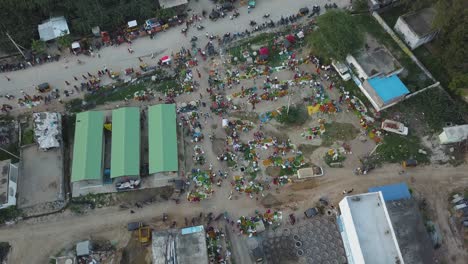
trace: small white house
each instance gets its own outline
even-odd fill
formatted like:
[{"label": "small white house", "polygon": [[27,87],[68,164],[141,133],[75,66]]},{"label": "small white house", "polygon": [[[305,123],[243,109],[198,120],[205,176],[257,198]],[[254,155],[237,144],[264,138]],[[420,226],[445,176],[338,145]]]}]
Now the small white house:
[{"label": "small white house", "polygon": [[436,15],[435,9],[431,8],[426,8],[417,12],[409,13],[399,17],[394,27],[395,31],[399,33],[403,39],[406,44],[413,50],[422,45],[429,42],[436,36],[437,32],[432,25]]},{"label": "small white house", "polygon": [[446,144],[457,143],[468,139],[468,124],[463,125],[448,127],[443,128],[443,132],[439,135],[439,139],[441,144]]}]

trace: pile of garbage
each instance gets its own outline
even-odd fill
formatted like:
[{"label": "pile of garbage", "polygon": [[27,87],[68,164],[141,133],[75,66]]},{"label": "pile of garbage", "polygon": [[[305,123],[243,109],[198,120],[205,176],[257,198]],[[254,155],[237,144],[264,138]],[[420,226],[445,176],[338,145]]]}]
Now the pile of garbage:
[{"label": "pile of garbage", "polygon": [[195,202],[203,200],[209,198],[214,191],[212,189],[212,184],[213,180],[211,177],[210,173],[203,171],[199,169],[192,169],[192,174],[191,176],[195,186],[189,193],[188,191],[187,197],[188,201],[193,202]]}]

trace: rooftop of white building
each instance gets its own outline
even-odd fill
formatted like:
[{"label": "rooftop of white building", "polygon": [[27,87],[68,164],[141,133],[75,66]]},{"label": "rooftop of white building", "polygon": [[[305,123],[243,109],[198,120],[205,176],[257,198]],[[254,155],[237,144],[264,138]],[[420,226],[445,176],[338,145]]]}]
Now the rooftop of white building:
[{"label": "rooftop of white building", "polygon": [[343,223],[349,245],[348,248],[351,252],[354,263],[391,264],[399,263],[403,264],[403,260],[387,210],[381,191],[350,196],[345,197],[339,204]]}]

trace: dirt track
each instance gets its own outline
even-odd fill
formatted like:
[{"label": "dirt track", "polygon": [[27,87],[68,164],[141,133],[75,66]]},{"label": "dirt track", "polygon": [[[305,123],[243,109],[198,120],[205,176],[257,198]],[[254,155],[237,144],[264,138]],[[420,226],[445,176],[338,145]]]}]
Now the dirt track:
[{"label": "dirt track", "polygon": [[[10,227],[4,227],[0,229],[0,236],[3,241],[9,241],[12,245],[12,251],[10,256],[9,263],[45,263],[48,257],[58,251],[66,245],[82,239],[99,236],[115,240],[122,238],[126,223],[135,220],[142,220],[149,221],[165,212],[174,217],[179,217],[178,223],[182,223],[184,216],[203,210],[205,212],[220,212],[226,210],[238,216],[252,212],[262,206],[245,197],[241,197],[237,200],[228,200],[215,194],[213,198],[197,204],[185,202],[177,206],[169,202],[153,204],[140,209],[134,214],[130,214],[128,210],[122,211],[115,207],[97,209],[84,216],[76,216],[69,213],[60,214],[39,219],[29,220]],[[295,187],[283,188],[278,196],[281,201],[287,203],[288,207],[296,207],[300,209],[313,205],[318,198],[325,195],[335,203],[342,197],[341,190],[348,188],[354,188],[356,192],[366,191],[369,186],[405,181],[410,184],[411,188],[425,197],[431,211],[436,213],[434,218],[440,227],[443,234],[443,245],[439,252],[447,252],[451,263],[464,263],[463,259],[468,259],[468,253],[462,248],[460,238],[453,236],[448,219],[447,196],[452,189],[468,185],[468,167],[420,167],[410,171],[405,175],[398,175],[396,166],[388,166],[377,170],[366,176],[353,176],[349,170],[341,169],[328,170],[325,177],[317,181],[317,188],[298,190],[292,192],[286,189]]]}]

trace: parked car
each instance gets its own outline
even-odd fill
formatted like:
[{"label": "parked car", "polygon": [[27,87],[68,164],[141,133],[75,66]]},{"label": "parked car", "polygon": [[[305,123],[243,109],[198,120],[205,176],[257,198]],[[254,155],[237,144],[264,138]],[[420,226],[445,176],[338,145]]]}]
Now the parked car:
[{"label": "parked car", "polygon": [[217,20],[221,15],[218,11],[214,10],[209,14],[209,18],[212,20]]},{"label": "parked car", "polygon": [[308,209],[304,212],[304,213],[307,218],[311,218],[319,214],[318,210],[316,209],[318,208],[310,208]]}]

